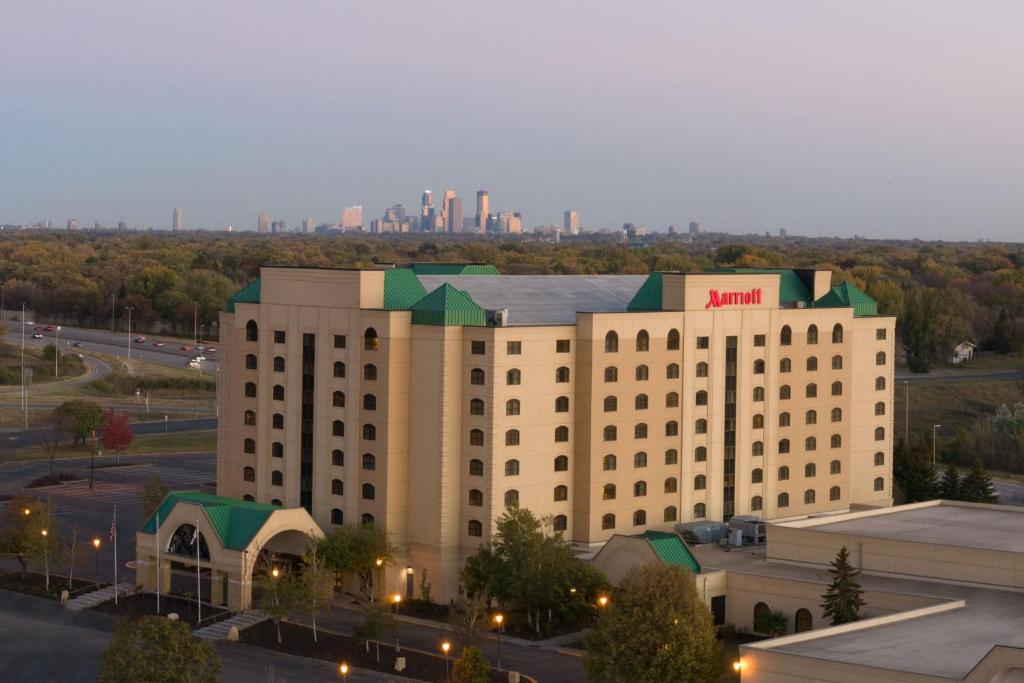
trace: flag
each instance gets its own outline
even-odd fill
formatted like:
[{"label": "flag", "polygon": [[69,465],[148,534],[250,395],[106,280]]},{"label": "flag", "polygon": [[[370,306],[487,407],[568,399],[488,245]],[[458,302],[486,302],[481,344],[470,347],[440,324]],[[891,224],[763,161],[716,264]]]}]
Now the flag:
[{"label": "flag", "polygon": [[193,536],[192,536],[190,544],[196,544],[198,540],[198,528],[197,526],[194,530]]},{"label": "flag", "polygon": [[116,536],[116,513],[115,513],[110,527],[109,536],[109,540],[112,544],[115,540]]}]

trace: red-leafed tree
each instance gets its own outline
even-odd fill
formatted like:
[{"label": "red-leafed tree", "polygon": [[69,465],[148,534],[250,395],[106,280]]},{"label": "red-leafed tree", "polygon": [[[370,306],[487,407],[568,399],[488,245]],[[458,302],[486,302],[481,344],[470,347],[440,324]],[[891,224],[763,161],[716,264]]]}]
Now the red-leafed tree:
[{"label": "red-leafed tree", "polygon": [[128,422],[128,414],[120,413],[113,410],[109,410],[104,412],[102,421],[100,443],[104,449],[110,450],[118,454],[132,443],[134,436],[132,429]]}]

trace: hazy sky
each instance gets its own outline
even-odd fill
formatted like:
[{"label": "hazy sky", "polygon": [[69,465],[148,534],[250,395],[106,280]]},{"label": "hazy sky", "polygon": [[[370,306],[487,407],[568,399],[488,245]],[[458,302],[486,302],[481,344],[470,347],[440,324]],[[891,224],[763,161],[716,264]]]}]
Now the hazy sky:
[{"label": "hazy sky", "polygon": [[796,234],[1020,239],[1024,230],[1024,4],[1017,0],[972,3],[938,0],[693,2],[681,0],[350,1],[346,0],[100,0],[4,0],[0,46],[0,223],[44,220],[169,225],[173,206],[183,207],[186,226],[251,229],[263,209],[295,226],[300,220],[337,221],[343,205],[362,204],[369,220],[395,201],[416,207],[421,190],[457,189],[470,215],[478,188],[490,189],[492,210],[522,210],[526,225],[560,222],[563,208],[578,208],[586,228],[611,227],[629,221],[660,230],[696,219],[710,229],[744,232],[784,227]]}]

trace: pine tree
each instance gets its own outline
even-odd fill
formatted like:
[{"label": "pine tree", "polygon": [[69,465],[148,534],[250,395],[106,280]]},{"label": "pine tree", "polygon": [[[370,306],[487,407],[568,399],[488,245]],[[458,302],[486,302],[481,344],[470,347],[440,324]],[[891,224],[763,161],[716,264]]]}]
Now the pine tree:
[{"label": "pine tree", "polygon": [[859,612],[864,605],[863,591],[856,580],[860,572],[852,567],[849,562],[849,553],[845,545],[841,549],[832,563],[829,572],[832,576],[832,581],[822,598],[824,602],[820,605],[823,612],[833,626],[858,620],[860,616]]},{"label": "pine tree", "polygon": [[952,462],[947,465],[939,485],[939,498],[946,500],[959,500],[962,495],[960,476],[955,466]]},{"label": "pine tree", "polygon": [[962,494],[961,499],[966,501],[980,503],[998,503],[998,495],[995,490],[990,476],[978,459],[974,464],[969,472],[962,480],[960,486]]},{"label": "pine tree", "polygon": [[931,452],[923,440],[918,439],[912,444],[907,444],[901,440],[895,448],[893,458],[893,476],[903,497],[902,503],[911,503],[935,499],[937,495],[936,478],[936,473],[931,460]]},{"label": "pine tree", "polygon": [[996,321],[993,328],[992,337],[992,344],[993,350],[997,353],[1004,354],[1011,353],[1014,349],[1015,343],[1013,325],[1010,319],[1009,313],[1005,307],[1001,307]]}]

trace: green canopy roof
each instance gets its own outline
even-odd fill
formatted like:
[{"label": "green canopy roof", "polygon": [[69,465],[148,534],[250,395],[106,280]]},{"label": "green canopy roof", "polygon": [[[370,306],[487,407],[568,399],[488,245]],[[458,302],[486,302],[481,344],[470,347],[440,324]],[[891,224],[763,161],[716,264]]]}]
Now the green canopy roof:
[{"label": "green canopy roof", "polygon": [[407,268],[417,275],[499,275],[500,273],[495,266],[488,264],[462,263],[413,263]]},{"label": "green canopy roof", "polygon": [[385,271],[384,280],[384,309],[389,310],[407,310],[426,295],[427,291],[412,270],[404,268],[396,268]]},{"label": "green canopy roof", "polygon": [[816,308],[854,308],[854,316],[868,316],[877,315],[877,302],[848,281],[844,281],[812,304]]},{"label": "green canopy roof", "polygon": [[412,306],[412,323],[424,325],[459,326],[484,326],[486,322],[486,315],[484,310],[465,292],[445,283],[423,298]]},{"label": "green canopy roof", "polygon": [[156,515],[161,519],[161,528],[175,506],[181,502],[196,504],[202,507],[222,546],[234,550],[244,550],[273,512],[282,508],[271,505],[218,496],[197,491],[180,491],[170,493],[146,521],[141,529],[143,533],[156,534]]},{"label": "green canopy roof", "polygon": [[653,272],[646,279],[627,306],[627,311],[659,311],[663,310],[663,272]]},{"label": "green canopy roof", "polygon": [[665,565],[677,566],[687,569],[695,574],[701,572],[701,567],[680,536],[676,533],[648,530],[633,537],[646,540]]},{"label": "green canopy roof", "polygon": [[257,278],[228,298],[226,309],[228,312],[234,313],[236,303],[259,303],[260,299],[260,278]]}]

